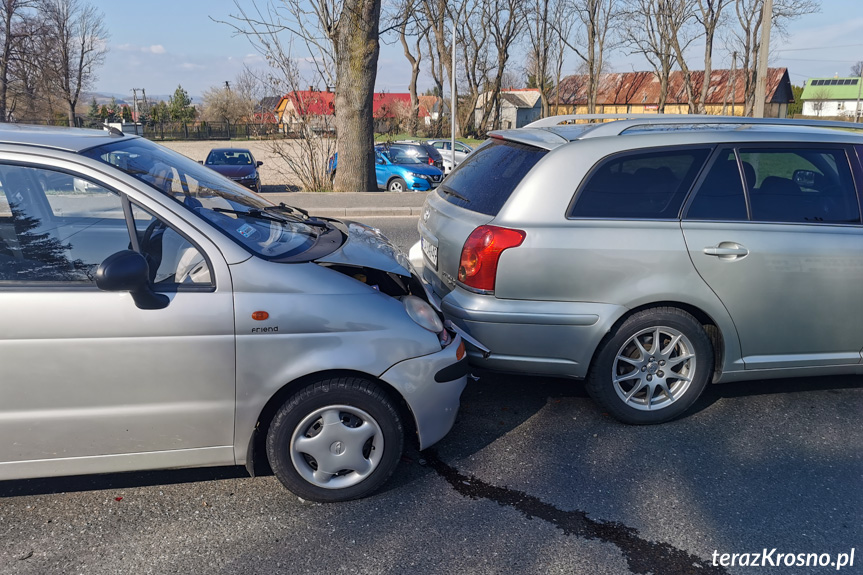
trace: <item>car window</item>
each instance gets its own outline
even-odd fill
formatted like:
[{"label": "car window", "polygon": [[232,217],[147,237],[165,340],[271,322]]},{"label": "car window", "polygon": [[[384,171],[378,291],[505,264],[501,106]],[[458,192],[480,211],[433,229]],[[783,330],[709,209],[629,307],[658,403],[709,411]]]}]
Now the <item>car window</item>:
[{"label": "car window", "polygon": [[209,286],[213,284],[209,265],[201,250],[194,245],[183,235],[173,227],[140,206],[132,203],[132,212],[140,251],[148,263],[151,283],[156,287],[166,287],[196,285]]},{"label": "car window", "polygon": [[767,222],[844,223],[855,223],[860,221],[860,211],[848,159],[844,150],[809,147],[793,149],[740,149],[739,153],[742,163],[750,174],[747,178],[753,220]]},{"label": "car window", "polygon": [[[233,241],[260,256],[278,261],[296,257],[312,248],[323,231],[322,226],[312,227],[300,218],[282,210],[237,184],[220,176],[213,171],[179,154],[140,138],[131,138],[83,151],[82,154],[118,168],[166,195],[188,210],[205,219]],[[333,230],[332,226],[326,224],[326,231]],[[266,213],[275,210],[275,214]]]},{"label": "car window", "polygon": [[683,201],[711,151],[705,148],[684,148],[642,152],[627,152],[613,156],[603,161],[589,174],[577,193],[575,205],[570,211],[569,217],[641,219],[677,219]]},{"label": "car window", "polygon": [[130,238],[119,195],[94,183],[67,173],[35,167],[0,165],[0,261],[0,282],[21,282],[93,284],[96,268],[108,255],[129,248]]},{"label": "car window", "polygon": [[438,194],[448,202],[472,211],[495,216],[525,176],[547,152],[547,150],[513,142],[496,140],[490,144],[476,150],[457,166],[438,189]]},{"label": "car window", "polygon": [[695,193],[686,215],[687,219],[723,221],[736,221],[748,219],[746,200],[741,173],[734,151],[730,150],[721,152],[709,169]]}]

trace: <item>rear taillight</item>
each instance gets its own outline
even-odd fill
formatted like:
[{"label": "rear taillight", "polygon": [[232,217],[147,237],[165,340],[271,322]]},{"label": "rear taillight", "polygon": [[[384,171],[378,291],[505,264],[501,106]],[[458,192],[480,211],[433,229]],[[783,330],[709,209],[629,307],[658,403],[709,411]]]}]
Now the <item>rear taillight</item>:
[{"label": "rear taillight", "polygon": [[434,165],[434,159],[431,157],[429,157],[428,160],[428,164],[430,165]]},{"label": "rear taillight", "polygon": [[497,268],[500,256],[504,250],[521,245],[527,235],[524,231],[493,226],[480,226],[473,231],[465,242],[462,252],[458,272],[458,280],[466,286],[477,290],[494,291]]}]

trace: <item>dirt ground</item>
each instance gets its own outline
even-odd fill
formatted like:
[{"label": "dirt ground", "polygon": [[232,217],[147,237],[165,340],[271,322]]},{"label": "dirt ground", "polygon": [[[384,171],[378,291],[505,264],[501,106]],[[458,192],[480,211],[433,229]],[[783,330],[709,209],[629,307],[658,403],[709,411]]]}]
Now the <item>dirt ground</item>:
[{"label": "dirt ground", "polygon": [[[196,161],[203,161],[211,149],[230,147],[249,149],[256,160],[264,162],[259,171],[264,192],[300,191],[299,182],[290,173],[285,162],[271,151],[273,142],[269,141],[249,140],[251,141],[239,140],[228,141],[222,140],[203,140],[201,141],[156,141],[161,145],[178,152]],[[290,141],[280,139],[279,143],[290,145]]]}]

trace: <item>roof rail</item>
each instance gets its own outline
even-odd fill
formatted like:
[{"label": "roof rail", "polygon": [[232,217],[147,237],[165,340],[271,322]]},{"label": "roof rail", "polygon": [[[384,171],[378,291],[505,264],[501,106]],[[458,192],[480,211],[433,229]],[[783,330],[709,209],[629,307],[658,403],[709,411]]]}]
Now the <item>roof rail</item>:
[{"label": "roof rail", "polygon": [[723,124],[738,125],[779,125],[824,128],[838,128],[852,130],[863,130],[863,124],[849,122],[777,118],[753,118],[747,117],[677,114],[590,114],[586,115],[566,115],[547,117],[532,123],[524,127],[541,128],[559,127],[562,122],[577,120],[615,120],[610,122],[596,123],[582,134],[582,138],[619,135],[625,131],[641,126],[680,124],[719,125]]}]

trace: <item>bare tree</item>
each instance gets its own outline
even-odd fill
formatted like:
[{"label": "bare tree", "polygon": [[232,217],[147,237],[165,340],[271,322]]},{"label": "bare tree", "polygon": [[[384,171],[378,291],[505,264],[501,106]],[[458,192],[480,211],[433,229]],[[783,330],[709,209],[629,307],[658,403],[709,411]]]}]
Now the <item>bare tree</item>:
[{"label": "bare tree", "polygon": [[69,125],[74,127],[76,110],[81,91],[89,87],[96,78],[96,69],[103,63],[107,48],[108,32],[104,25],[102,13],[91,5],[83,3],[79,0],[42,0],[41,10],[44,15],[51,40],[51,60],[45,64],[52,67],[53,76],[59,92],[68,106]]},{"label": "bare tree", "polygon": [[[738,27],[732,31],[733,42],[739,47],[738,51],[742,58],[744,78],[744,115],[751,116],[754,107],[755,87],[755,80],[758,72],[757,67],[763,8],[763,0],[735,0],[735,5]],[[818,0],[773,0],[772,29],[782,37],[787,36],[787,24],[792,20],[802,15],[819,11],[820,7]]]},{"label": "bare tree", "polygon": [[[566,18],[554,19],[560,23],[557,28],[559,38],[582,60],[587,78],[587,113],[595,113],[600,74],[604,71],[606,51],[614,47],[619,39],[611,36],[621,15],[619,0],[568,0],[569,11],[577,15],[576,24],[580,24],[577,29],[575,39],[569,40],[570,35],[563,26],[572,25]],[[649,6],[653,3],[649,0],[641,0],[641,4]],[[631,26],[625,26],[625,35],[629,34]]]},{"label": "bare tree", "polygon": [[695,113],[697,108],[696,100],[693,89],[691,72],[686,62],[685,52],[689,44],[701,35],[693,28],[696,13],[690,0],[657,0],[660,5],[659,16],[661,27],[668,36],[669,42],[673,49],[683,80],[684,89],[687,99],[689,113]]},{"label": "bare tree", "polygon": [[487,130],[489,119],[493,117],[492,127],[496,128],[500,127],[500,95],[504,73],[510,58],[510,51],[520,38],[525,20],[523,5],[524,0],[483,0],[482,17],[485,25],[489,27],[490,36],[494,44],[496,58],[494,75],[485,99],[483,113],[478,127],[481,132]]},{"label": "bare tree", "polygon": [[203,120],[211,122],[219,122],[238,123],[242,120],[249,117],[250,112],[254,106],[255,102],[248,99],[237,89],[235,84],[234,90],[224,85],[217,85],[209,88],[202,94],[203,104],[200,116]]},{"label": "bare tree", "polygon": [[0,53],[0,122],[5,122],[9,120],[8,102],[10,85],[13,81],[16,64],[28,55],[23,49],[28,39],[34,35],[41,35],[40,24],[33,16],[32,10],[36,5],[35,0],[0,0],[0,18],[2,18],[2,53]]},{"label": "bare tree", "polygon": [[850,72],[851,76],[856,76],[858,77],[863,76],[863,60],[861,60],[852,65]]},{"label": "bare tree", "polygon": [[289,44],[283,43],[283,33],[291,39],[298,38],[310,55],[317,77],[323,78],[328,87],[335,80],[335,122],[339,153],[338,170],[333,184],[336,191],[352,191],[374,189],[376,185],[374,169],[372,101],[379,50],[379,29],[381,0],[271,0],[263,8],[254,1],[242,2],[234,0],[238,12],[228,23],[237,33],[246,35],[258,51],[265,56],[274,72],[273,80],[282,84],[296,84],[299,72]]},{"label": "bare tree", "polygon": [[696,113],[702,114],[706,113],[705,105],[711,82],[713,49],[716,33],[723,19],[723,10],[734,0],[697,0],[697,6],[696,19],[702,28],[704,41],[704,69],[701,89],[696,104]]},{"label": "bare tree", "polygon": [[[436,84],[440,90],[440,96],[443,97],[444,70],[451,86],[453,75],[457,73],[453,68],[450,56],[454,31],[453,23],[463,21],[465,7],[470,4],[470,0],[420,0],[418,7],[421,11],[425,20],[429,25],[429,53],[433,69],[432,74]],[[451,113],[455,114],[458,121],[458,86],[456,92],[452,94]],[[457,120],[456,125],[457,134],[461,133],[460,126]]]},{"label": "bare tree", "polygon": [[[404,54],[411,66],[411,78],[408,86],[411,102],[406,124],[410,134],[418,134],[419,99],[417,89],[417,85],[422,57],[422,49],[423,41],[428,34],[430,25],[421,19],[416,5],[419,0],[403,0],[397,11],[397,24],[399,40],[402,46]],[[412,47],[408,42],[408,37],[413,38]]]},{"label": "bare tree", "polygon": [[551,77],[551,60],[554,46],[560,44],[560,39],[555,37],[556,35],[552,18],[556,6],[560,4],[563,0],[534,0],[530,2],[525,2],[526,17],[525,15],[529,43],[528,64],[528,74],[534,84],[540,91],[543,118],[549,114],[549,99],[553,84]]},{"label": "bare tree", "polygon": [[658,108],[659,113],[664,112],[667,99],[670,73],[677,60],[664,13],[666,0],[629,0],[626,12],[626,37],[632,53],[640,53],[646,58],[654,70],[660,85]]},{"label": "bare tree", "polygon": [[483,23],[481,6],[480,2],[471,2],[466,5],[458,24],[458,47],[461,48],[460,57],[463,67],[458,80],[464,84],[464,101],[458,117],[458,124],[462,129],[463,134],[476,134],[476,116],[475,112],[480,96],[485,88],[489,84],[494,65],[491,59],[492,55],[488,49],[489,38],[489,30]]}]

